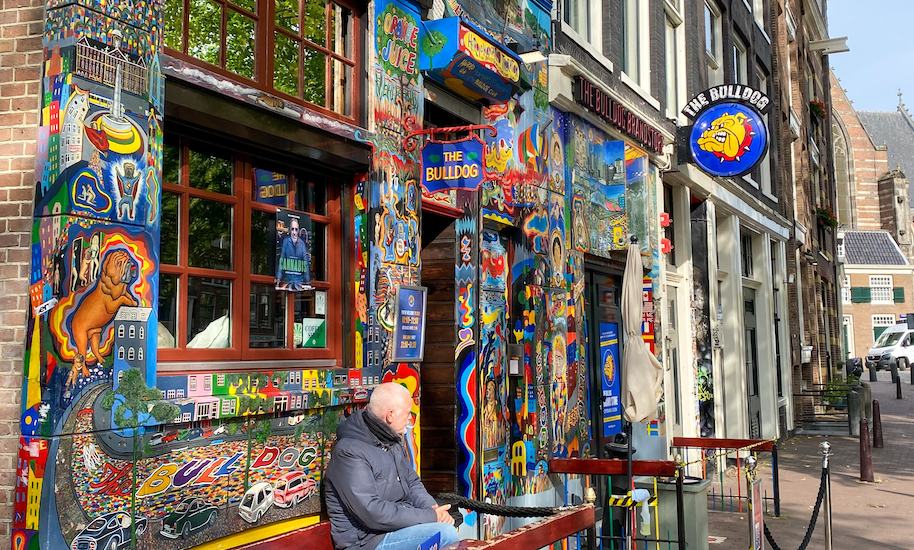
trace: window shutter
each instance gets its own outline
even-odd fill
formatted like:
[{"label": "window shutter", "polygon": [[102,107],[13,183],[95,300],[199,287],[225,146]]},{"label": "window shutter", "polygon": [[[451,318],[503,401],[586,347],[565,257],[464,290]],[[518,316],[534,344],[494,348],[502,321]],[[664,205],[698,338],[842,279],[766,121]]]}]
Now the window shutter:
[{"label": "window shutter", "polygon": [[904,287],[894,287],[893,291],[894,295],[894,303],[903,303],[905,300],[904,291]]},{"label": "window shutter", "polygon": [[852,303],[869,303],[871,300],[871,292],[870,287],[851,287],[851,299]]}]

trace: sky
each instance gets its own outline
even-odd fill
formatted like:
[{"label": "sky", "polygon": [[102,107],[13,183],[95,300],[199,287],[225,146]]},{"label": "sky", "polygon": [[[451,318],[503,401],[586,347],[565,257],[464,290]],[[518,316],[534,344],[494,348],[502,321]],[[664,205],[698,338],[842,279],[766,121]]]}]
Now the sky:
[{"label": "sky", "polygon": [[857,111],[894,111],[898,104],[898,90],[902,90],[903,100],[909,111],[914,112],[914,56],[912,52],[911,37],[914,32],[911,23],[914,18],[914,0],[827,0],[828,33],[831,38],[846,37],[850,52],[829,55],[830,64]]}]

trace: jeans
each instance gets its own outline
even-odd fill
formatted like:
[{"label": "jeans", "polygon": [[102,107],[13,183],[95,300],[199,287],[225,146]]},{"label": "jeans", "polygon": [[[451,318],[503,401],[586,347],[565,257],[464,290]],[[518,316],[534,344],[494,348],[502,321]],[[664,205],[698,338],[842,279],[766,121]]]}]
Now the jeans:
[{"label": "jeans", "polygon": [[437,533],[441,533],[440,548],[458,541],[459,537],[456,528],[450,524],[438,522],[415,525],[388,533],[375,550],[416,550],[419,546]]}]

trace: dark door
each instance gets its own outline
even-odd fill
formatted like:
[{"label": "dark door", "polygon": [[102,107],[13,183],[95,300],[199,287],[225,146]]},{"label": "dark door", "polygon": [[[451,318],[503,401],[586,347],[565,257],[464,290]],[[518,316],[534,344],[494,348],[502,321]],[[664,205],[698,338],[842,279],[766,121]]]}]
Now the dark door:
[{"label": "dark door", "polygon": [[420,465],[423,482],[430,493],[457,492],[456,424],[457,420],[455,352],[457,340],[455,313],[455,283],[456,235],[453,219],[423,211],[422,217],[421,284],[428,289],[425,354],[420,373],[421,410],[420,421]]},{"label": "dark door", "polygon": [[[609,415],[603,413],[612,408],[621,416],[621,390],[611,396],[604,387],[605,383],[619,382],[621,374],[622,341],[621,290],[622,274],[592,269],[586,269],[586,305],[587,357],[591,403],[592,432],[596,443],[594,451],[599,458],[605,457],[604,445],[612,441],[615,433],[621,430],[621,419],[615,419],[615,412]],[[606,423],[619,426],[618,430],[604,428]],[[614,357],[610,361],[607,357],[607,351],[612,351]],[[615,338],[610,338],[610,334],[615,334]],[[621,383],[616,386],[621,389]]]}]

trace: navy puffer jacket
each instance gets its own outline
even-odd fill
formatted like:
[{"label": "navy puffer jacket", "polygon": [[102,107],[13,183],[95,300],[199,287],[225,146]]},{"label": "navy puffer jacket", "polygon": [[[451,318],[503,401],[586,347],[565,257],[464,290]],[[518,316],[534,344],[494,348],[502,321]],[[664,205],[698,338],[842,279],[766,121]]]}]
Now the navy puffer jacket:
[{"label": "navy puffer jacket", "polygon": [[340,425],[337,431],[338,439],[333,449],[326,473],[325,494],[327,511],[331,522],[331,534],[336,550],[374,550],[380,543],[386,533],[410,526],[437,522],[437,515],[433,507],[437,503],[428,493],[412,466],[402,443],[386,445],[370,432],[363,417],[366,408],[354,413]]}]

